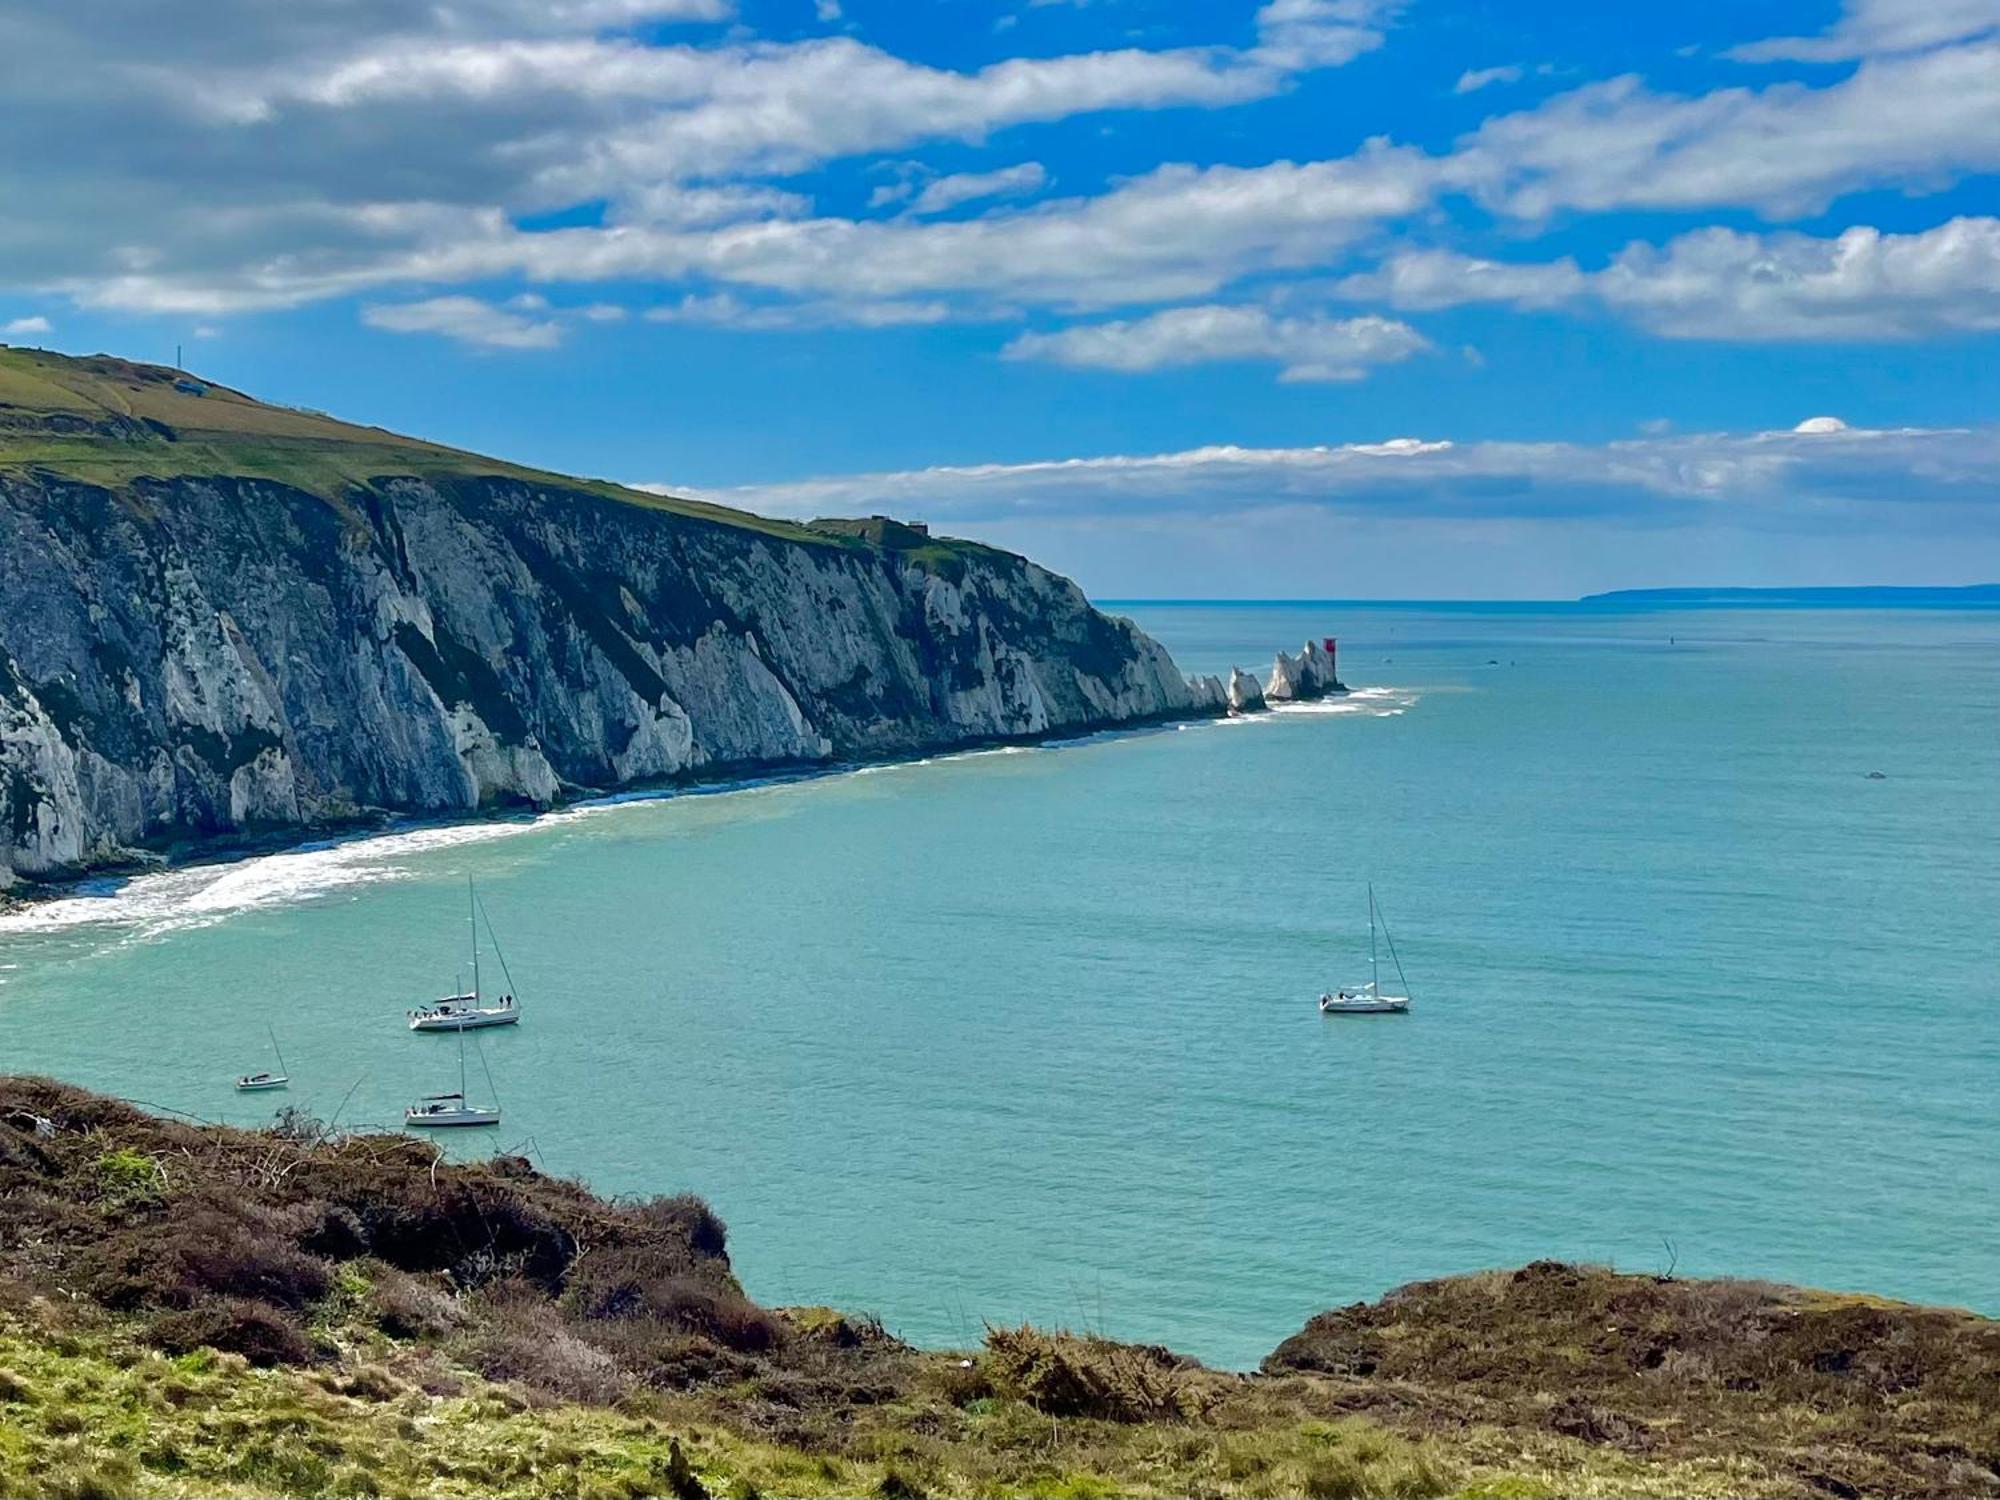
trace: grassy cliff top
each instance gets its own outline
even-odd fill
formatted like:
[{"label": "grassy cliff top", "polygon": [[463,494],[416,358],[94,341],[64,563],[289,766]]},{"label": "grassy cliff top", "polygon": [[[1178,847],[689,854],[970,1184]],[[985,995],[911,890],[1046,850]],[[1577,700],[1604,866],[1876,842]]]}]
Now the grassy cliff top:
[{"label": "grassy cliff top", "polygon": [[561,486],[649,509],[660,510],[821,546],[854,545],[856,539],[704,502],[650,494],[606,482],[563,476],[336,419],[320,412],[266,403],[188,372],[101,355],[82,357],[0,345],[0,472],[40,472],[118,490],[140,480],[231,477],[272,480],[338,502],[347,491],[386,478],[494,477]]},{"label": "grassy cliff top", "polygon": [[1553,1263],[1422,1283],[1314,1318],[1253,1375],[1213,1371],[1160,1348],[1027,1328],[990,1328],[977,1349],[918,1351],[863,1316],[757,1306],[731,1274],[723,1225],[695,1198],[608,1201],[512,1158],[453,1165],[408,1135],[331,1135],[300,1119],[267,1133],[179,1123],[49,1080],[0,1077],[0,1494],[99,1495],[1032,1496],[1100,1500],[1121,1496],[1779,1496],[2000,1495],[2000,1323],[1971,1314],[1748,1282],[1683,1280]]}]

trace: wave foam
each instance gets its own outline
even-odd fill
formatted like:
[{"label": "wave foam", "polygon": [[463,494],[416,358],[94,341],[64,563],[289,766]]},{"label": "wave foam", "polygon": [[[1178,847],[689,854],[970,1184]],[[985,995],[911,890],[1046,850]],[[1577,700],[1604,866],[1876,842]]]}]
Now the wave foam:
[{"label": "wave foam", "polygon": [[[558,826],[597,818],[631,805],[695,796],[755,794],[822,778],[826,773],[806,771],[691,788],[670,788],[609,794],[544,814],[487,821],[407,827],[304,844],[292,849],[231,862],[182,867],[128,877],[105,877],[82,882],[64,897],[36,902],[0,916],[0,938],[40,936],[96,927],[126,928],[119,945],[150,940],[169,933],[214,925],[233,916],[321,898],[345,888],[388,880],[417,878],[422,872],[404,862],[452,848],[497,842]],[[1343,698],[1274,706],[1271,713],[1207,721],[1222,726],[1268,723],[1285,716],[1398,715],[1418,700],[1414,690],[1365,687]],[[1019,755],[1154,732],[1151,726],[1029,745],[992,746],[844,770],[840,776],[882,774],[987,757]],[[1202,727],[1185,722],[1174,729]]]}]

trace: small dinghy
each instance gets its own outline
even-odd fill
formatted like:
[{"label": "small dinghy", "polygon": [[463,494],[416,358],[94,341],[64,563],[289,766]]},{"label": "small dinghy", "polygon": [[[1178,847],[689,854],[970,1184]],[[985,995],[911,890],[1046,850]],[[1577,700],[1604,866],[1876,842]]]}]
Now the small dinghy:
[{"label": "small dinghy", "polygon": [[[433,1128],[499,1125],[502,1111],[497,1103],[489,1106],[474,1106],[468,1100],[466,1094],[465,1040],[462,1030],[459,1035],[459,1056],[460,1088],[455,1092],[427,1096],[405,1109],[406,1127]],[[493,1088],[489,1070],[487,1080],[490,1092]],[[485,1066],[482,1052],[481,1059],[483,1070]]]},{"label": "small dinghy", "polygon": [[1380,923],[1383,936],[1387,941],[1397,973],[1405,994],[1383,994],[1379,980],[1379,962],[1376,935],[1379,917],[1371,883],[1368,889],[1370,929],[1371,980],[1357,987],[1343,987],[1319,997],[1318,1008],[1322,1015],[1407,1014],[1411,1003],[1396,951],[1384,921]]},{"label": "small dinghy", "polygon": [[268,1091],[288,1088],[289,1079],[282,1056],[275,1039],[275,1034],[267,1026],[267,1030],[278,1065],[276,1071],[260,1071],[252,1074],[239,1076],[235,1082],[235,1088],[242,1092]]},{"label": "small dinghy", "polygon": [[[507,976],[510,990],[496,1003],[486,1003],[481,994],[479,926],[483,911],[472,883],[467,881],[471,911],[473,984],[471,990],[450,995],[429,1006],[407,1012],[409,1030],[423,1032],[454,1032],[515,1024],[520,1020],[520,1008],[511,989],[511,976]],[[503,975],[508,972],[489,918],[486,924],[488,937],[501,964]]]}]

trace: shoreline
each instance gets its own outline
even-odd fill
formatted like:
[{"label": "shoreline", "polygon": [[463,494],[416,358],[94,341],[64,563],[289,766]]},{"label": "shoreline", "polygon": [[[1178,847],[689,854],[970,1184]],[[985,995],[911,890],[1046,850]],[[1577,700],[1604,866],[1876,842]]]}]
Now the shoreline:
[{"label": "shoreline", "polygon": [[176,841],[157,850],[136,851],[130,860],[92,866],[71,875],[44,880],[22,877],[12,889],[0,890],[0,918],[57,902],[100,894],[91,887],[110,882],[114,890],[145,876],[231,864],[414,832],[515,823],[528,826],[553,815],[628,802],[664,801],[686,796],[720,795],[757,787],[805,783],[891,767],[918,765],[944,758],[1020,749],[1049,749],[1235,717],[1231,711],[1204,708],[1094,727],[1067,726],[1031,736],[992,737],[857,759],[730,764],[698,774],[635,782],[619,788],[580,788],[545,805],[502,804],[460,812],[404,812],[382,809],[340,820],[298,824],[212,838]]},{"label": "shoreline", "polygon": [[[569,787],[545,806],[523,801],[454,812],[371,810],[343,818],[176,840],[154,848],[128,851],[129,856],[47,879],[17,876],[13,886],[0,888],[0,917],[86,894],[93,883],[109,881],[123,884],[142,876],[231,863],[397,833],[515,821],[530,822],[548,815],[621,801],[664,800],[683,795],[709,795],[753,786],[815,780],[889,766],[916,764],[946,756],[1014,749],[1048,748],[1197,722],[1215,722],[1270,713],[1283,706],[1349,696],[1351,689],[1336,678],[1326,687],[1292,676],[1301,669],[1311,672],[1316,645],[1309,641],[1297,664],[1280,649],[1269,682],[1287,681],[1288,695],[1271,700],[1261,682],[1249,701],[1211,700],[1180,710],[1096,725],[1062,725],[1029,735],[987,736],[859,758],[722,763],[667,778],[637,780],[616,788]],[[1220,693],[1220,679],[1208,679]]]}]

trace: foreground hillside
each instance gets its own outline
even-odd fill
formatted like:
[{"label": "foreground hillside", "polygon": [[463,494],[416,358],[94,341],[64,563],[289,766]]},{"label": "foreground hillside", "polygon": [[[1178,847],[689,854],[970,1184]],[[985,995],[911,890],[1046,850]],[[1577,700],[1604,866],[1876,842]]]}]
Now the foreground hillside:
[{"label": "foreground hillside", "polygon": [[673,779],[882,756],[1120,725],[1221,707],[1219,684],[1189,685],[1163,649],[1129,623],[1099,614],[1074,585],[1014,555],[883,521],[794,524],[532,471],[252,399],[158,367],[0,348],[0,885],[123,861],[137,851],[397,812],[443,814]]},{"label": "foreground hillside", "polygon": [[47,1080],[0,1079],[0,1491],[10,1495],[1152,1495],[1979,1494],[2000,1491],[2000,1325],[1968,1314],[1733,1282],[1679,1282],[1550,1263],[1430,1283],[1315,1318],[1251,1376],[1213,1372],[1159,1349],[1026,1329],[992,1329],[978,1351],[918,1352],[865,1319],[822,1309],[763,1309],[731,1276],[722,1224],[690,1197],[609,1203],[512,1159],[455,1167],[407,1137],[324,1138],[306,1121],[271,1134],[176,1124]]}]

